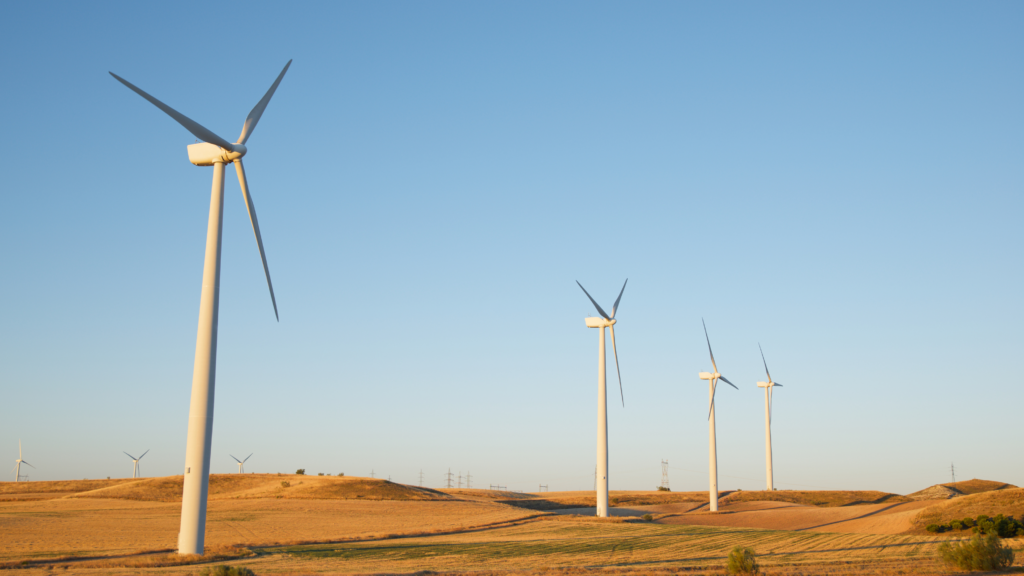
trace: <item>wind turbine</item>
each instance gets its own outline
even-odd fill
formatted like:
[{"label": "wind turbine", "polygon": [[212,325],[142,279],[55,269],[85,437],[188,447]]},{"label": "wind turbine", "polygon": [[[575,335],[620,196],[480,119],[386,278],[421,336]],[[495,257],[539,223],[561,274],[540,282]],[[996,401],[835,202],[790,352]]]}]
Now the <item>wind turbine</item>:
[{"label": "wind turbine", "polygon": [[715,422],[715,409],[714,398],[718,380],[722,380],[738,390],[736,386],[718,372],[704,322],[702,319],[710,356],[714,371],[713,373],[705,372],[699,372],[699,379],[709,380],[709,433],[710,437],[709,452],[709,499],[710,511],[714,512],[718,510],[717,456]]},{"label": "wind turbine", "polygon": [[123,452],[132,459],[134,464],[133,471],[133,479],[139,477],[138,474],[140,469],[139,466],[139,461],[148,453],[149,449],[143,453],[140,457],[136,458],[126,452]]},{"label": "wind turbine", "polygon": [[768,378],[768,382],[757,382],[757,386],[765,389],[766,427],[766,450],[767,472],[767,491],[774,491],[773,482],[772,454],[771,437],[771,430],[770,426],[771,420],[771,412],[772,390],[775,386],[783,386],[772,380],[765,361],[763,353],[759,343],[759,348]]},{"label": "wind turbine", "polygon": [[203,274],[199,319],[189,415],[181,522],[178,544],[178,554],[202,554],[204,550],[206,516],[212,439],[220,281],[224,178],[224,165],[234,163],[262,262],[276,318],[278,313],[257,217],[241,159],[247,152],[246,144],[291,63],[290,59],[270,88],[246,118],[238,141],[233,144],[111,72],[113,77],[170,116],[202,142],[187,146],[190,162],[198,166],[214,166]]},{"label": "wind turbine", "polygon": [[20,467],[22,463],[33,468],[35,467],[23,459],[22,454],[22,448],[20,438],[19,440],[19,457],[16,461],[15,472],[16,470],[16,477],[15,482],[19,482],[21,477],[20,474]]},{"label": "wind turbine", "polygon": [[620,396],[624,407],[624,400],[614,335],[615,315],[628,279],[627,279],[622,288],[618,297],[612,307],[612,312],[610,316],[603,310],[582,286],[577,280],[577,282],[602,317],[587,317],[585,321],[587,328],[600,328],[599,344],[598,389],[597,455],[596,489],[596,516],[601,517],[608,517],[609,484],[608,479],[608,444],[606,395],[605,328],[610,328],[612,342],[620,388]]},{"label": "wind turbine", "polygon": [[238,463],[238,473],[241,474],[244,472],[243,464],[252,456],[252,453],[248,456],[243,460],[239,460],[232,455],[228,454]]}]

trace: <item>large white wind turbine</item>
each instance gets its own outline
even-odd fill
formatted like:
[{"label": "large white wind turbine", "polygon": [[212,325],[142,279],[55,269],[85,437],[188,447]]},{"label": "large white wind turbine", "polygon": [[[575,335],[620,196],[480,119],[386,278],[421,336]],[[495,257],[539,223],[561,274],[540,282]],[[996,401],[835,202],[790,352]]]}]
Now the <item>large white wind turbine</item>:
[{"label": "large white wind turbine", "polygon": [[628,278],[622,288],[618,297],[612,307],[612,312],[610,316],[603,310],[582,286],[577,280],[577,282],[602,317],[587,317],[585,321],[588,328],[600,328],[599,344],[598,389],[597,455],[596,488],[596,515],[600,517],[608,517],[609,484],[608,477],[608,444],[606,395],[605,328],[610,330],[620,387],[620,396],[624,407],[624,400],[614,335],[615,315]]},{"label": "large white wind turbine", "polygon": [[239,460],[232,455],[228,454],[238,463],[238,473],[241,474],[244,472],[244,464],[252,455],[252,453],[243,460]]},{"label": "large white wind turbine", "polygon": [[22,452],[22,448],[20,438],[19,440],[19,457],[16,461],[15,471],[16,473],[16,477],[15,482],[19,482],[21,477],[20,474],[20,467],[22,463],[33,468],[35,467],[23,459]]},{"label": "large white wind turbine", "polygon": [[217,343],[224,173],[225,164],[234,164],[257,243],[276,317],[278,313],[257,217],[248,186],[242,160],[247,151],[246,144],[291,63],[290,59],[270,88],[247,116],[239,140],[233,144],[111,72],[113,77],[163,111],[203,142],[188,146],[189,161],[198,166],[213,166],[214,170],[206,244],[194,370],[190,405],[181,522],[178,545],[178,554],[203,554],[212,436]]},{"label": "large white wind turbine", "polygon": [[133,478],[137,478],[140,470],[139,461],[148,453],[149,449],[143,453],[140,457],[136,458],[126,452],[123,452],[132,459],[134,464],[133,469]]},{"label": "large white wind turbine", "polygon": [[763,352],[759,344],[759,351],[761,352],[763,363],[765,367],[768,380],[767,382],[757,382],[757,386],[765,389],[766,427],[766,445],[767,479],[767,491],[774,491],[773,480],[772,453],[771,434],[771,413],[772,389],[776,386],[783,386],[772,380],[764,358]]},{"label": "large white wind turbine", "polygon": [[714,512],[718,510],[717,456],[715,422],[715,408],[714,399],[718,380],[722,380],[738,390],[736,386],[718,372],[705,325],[702,319],[714,373],[699,372],[699,379],[709,380],[709,434],[710,438],[709,451],[709,478],[710,482],[709,495],[709,501],[710,511]]}]

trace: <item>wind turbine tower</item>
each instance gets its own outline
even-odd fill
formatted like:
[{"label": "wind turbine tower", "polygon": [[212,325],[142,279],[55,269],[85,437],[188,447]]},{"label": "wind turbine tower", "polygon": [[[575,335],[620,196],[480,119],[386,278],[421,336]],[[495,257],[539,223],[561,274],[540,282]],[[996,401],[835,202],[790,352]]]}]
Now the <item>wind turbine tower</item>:
[{"label": "wind turbine tower", "polygon": [[757,382],[757,386],[765,389],[766,427],[766,441],[767,491],[774,491],[773,480],[772,455],[771,432],[771,413],[772,389],[776,386],[783,386],[772,380],[764,358],[763,351],[759,345],[768,380],[767,382]]},{"label": "wind turbine tower", "polygon": [[207,234],[187,438],[181,522],[178,541],[178,554],[203,554],[204,548],[212,438],[217,346],[225,165],[234,164],[261,258],[276,318],[278,313],[257,217],[241,159],[247,152],[246,144],[291,63],[290,59],[270,88],[251,111],[245,121],[238,141],[233,144],[111,72],[114,78],[170,116],[202,142],[187,146],[189,159],[196,166],[213,166],[213,178]]},{"label": "wind turbine tower", "polygon": [[705,372],[699,372],[699,379],[709,380],[709,402],[710,406],[708,419],[709,425],[709,509],[713,512],[718,512],[717,454],[715,430],[715,408],[714,399],[718,380],[721,380],[738,390],[738,388],[718,372],[704,322],[702,319],[710,356],[714,371],[713,373]]},{"label": "wind turbine tower", "polygon": [[244,464],[252,455],[252,453],[243,460],[239,460],[232,455],[229,456],[236,461],[238,465],[238,473],[240,474],[244,473]]},{"label": "wind turbine tower", "polygon": [[21,477],[20,472],[20,467],[22,463],[33,468],[35,467],[23,459],[21,442],[19,438],[19,457],[16,461],[15,469],[16,475],[15,482],[19,482]]},{"label": "wind turbine tower", "polygon": [[618,297],[612,307],[612,312],[610,316],[603,310],[577,280],[577,283],[585,293],[602,317],[587,317],[585,321],[588,328],[599,328],[598,403],[597,441],[597,468],[595,476],[596,506],[596,516],[601,517],[608,517],[609,484],[608,471],[609,462],[608,449],[606,375],[605,347],[605,328],[609,328],[612,341],[620,387],[620,396],[624,407],[624,400],[614,335],[615,315],[617,310],[628,279],[626,279]]},{"label": "wind turbine tower", "polygon": [[139,461],[148,453],[149,449],[143,453],[140,457],[136,458],[126,452],[124,452],[128,457],[132,459],[134,464],[133,469],[133,479],[139,477],[140,468]]}]

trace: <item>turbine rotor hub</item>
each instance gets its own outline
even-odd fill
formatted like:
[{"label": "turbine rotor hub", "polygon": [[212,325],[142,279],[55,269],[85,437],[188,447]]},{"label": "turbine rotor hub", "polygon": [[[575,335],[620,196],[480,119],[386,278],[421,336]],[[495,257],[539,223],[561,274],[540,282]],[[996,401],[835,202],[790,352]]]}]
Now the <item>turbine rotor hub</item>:
[{"label": "turbine rotor hub", "polygon": [[247,153],[247,149],[244,145],[240,144],[233,145],[234,150],[229,150],[207,142],[188,145],[188,153],[190,162],[198,166],[211,166],[218,162],[227,164],[241,158]]}]

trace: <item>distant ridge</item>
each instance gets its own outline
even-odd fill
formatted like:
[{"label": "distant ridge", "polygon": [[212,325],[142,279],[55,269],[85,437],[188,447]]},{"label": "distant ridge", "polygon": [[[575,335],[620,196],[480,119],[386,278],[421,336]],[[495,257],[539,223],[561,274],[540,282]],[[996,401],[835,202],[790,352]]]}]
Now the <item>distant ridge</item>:
[{"label": "distant ridge", "polygon": [[1001,482],[976,479],[952,483],[938,484],[917,492],[907,495],[907,497],[916,500],[944,500],[972,494],[1018,488],[1014,485]]}]

